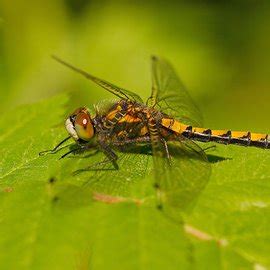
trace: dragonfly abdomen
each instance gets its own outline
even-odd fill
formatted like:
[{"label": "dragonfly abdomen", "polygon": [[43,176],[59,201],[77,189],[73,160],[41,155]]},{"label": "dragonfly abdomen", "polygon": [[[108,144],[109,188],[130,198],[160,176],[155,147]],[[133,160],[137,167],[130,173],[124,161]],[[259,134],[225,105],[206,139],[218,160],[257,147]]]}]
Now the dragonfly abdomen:
[{"label": "dragonfly abdomen", "polygon": [[249,132],[243,132],[227,130],[215,130],[198,128],[194,127],[196,128],[192,128],[192,131],[186,131],[182,134],[194,140],[196,140],[206,142],[211,141],[219,143],[228,144],[234,144],[244,146],[253,146],[263,148],[270,148],[270,140],[269,142],[270,137],[266,134],[253,133]]},{"label": "dragonfly abdomen", "polygon": [[208,142],[212,141],[217,143],[228,144],[234,144],[244,146],[252,146],[262,148],[270,149],[270,135],[266,134],[239,131],[223,130],[215,130],[203,128],[189,126],[181,123],[180,122],[170,118],[163,118],[162,121],[162,125],[167,128],[173,131],[177,134],[180,134],[190,139],[199,141],[204,142]]}]

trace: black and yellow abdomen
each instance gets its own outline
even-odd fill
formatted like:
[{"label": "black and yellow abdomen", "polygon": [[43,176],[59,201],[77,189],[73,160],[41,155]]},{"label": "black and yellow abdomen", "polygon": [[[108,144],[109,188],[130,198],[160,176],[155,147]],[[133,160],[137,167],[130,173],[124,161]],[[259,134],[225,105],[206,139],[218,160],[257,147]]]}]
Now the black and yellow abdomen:
[{"label": "black and yellow abdomen", "polygon": [[162,118],[161,124],[166,128],[172,131],[176,134],[180,134],[190,139],[205,142],[209,142],[211,141],[219,143],[228,144],[235,144],[245,146],[253,146],[263,148],[270,149],[270,135],[266,134],[258,133],[247,132],[226,130],[215,130],[203,128],[189,126],[182,123],[174,119],[170,118]]}]

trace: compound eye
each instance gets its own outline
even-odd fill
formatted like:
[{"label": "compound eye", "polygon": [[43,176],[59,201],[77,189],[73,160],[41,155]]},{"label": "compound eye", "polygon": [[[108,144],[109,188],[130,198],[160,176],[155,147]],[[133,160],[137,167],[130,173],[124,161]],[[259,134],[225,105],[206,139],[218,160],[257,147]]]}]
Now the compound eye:
[{"label": "compound eye", "polygon": [[75,122],[75,129],[79,138],[85,141],[89,141],[94,135],[94,130],[92,122],[90,118],[89,114],[88,114],[84,112],[80,112],[76,117]]}]

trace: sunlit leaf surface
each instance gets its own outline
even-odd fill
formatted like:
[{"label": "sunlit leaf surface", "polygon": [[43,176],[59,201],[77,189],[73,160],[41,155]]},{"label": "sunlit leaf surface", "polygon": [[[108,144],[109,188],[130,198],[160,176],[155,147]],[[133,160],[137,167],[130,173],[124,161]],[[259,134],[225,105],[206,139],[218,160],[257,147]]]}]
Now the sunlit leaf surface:
[{"label": "sunlit leaf surface", "polygon": [[0,269],[150,269],[235,269],[253,269],[257,267],[269,267],[269,229],[270,215],[269,211],[270,183],[269,152],[264,150],[231,146],[220,146],[207,152],[213,168],[212,176],[206,187],[188,212],[185,212],[182,224],[174,224],[156,209],[155,191],[152,187],[152,160],[150,154],[143,149],[128,154],[120,153],[120,171],[110,170],[109,164],[106,171],[80,171],[103,160],[103,156],[95,151],[79,155],[74,155],[62,160],[57,160],[69,147],[63,149],[55,155],[38,156],[39,151],[50,148],[67,135],[61,125],[65,116],[63,106],[67,100],[65,96],[60,96],[37,104],[25,106],[3,115],[0,122],[1,169],[0,184],[0,246],[5,252],[0,252]]}]

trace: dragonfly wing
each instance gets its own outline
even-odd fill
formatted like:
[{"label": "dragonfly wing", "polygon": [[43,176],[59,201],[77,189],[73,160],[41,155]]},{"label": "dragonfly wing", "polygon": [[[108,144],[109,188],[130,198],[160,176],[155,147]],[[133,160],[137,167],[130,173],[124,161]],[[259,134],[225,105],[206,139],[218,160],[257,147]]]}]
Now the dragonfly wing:
[{"label": "dragonfly wing", "polygon": [[122,99],[128,99],[136,101],[141,103],[143,102],[141,98],[136,94],[130,91],[117,86],[102,79],[96,77],[70,64],[55,56],[52,56],[56,61],[62,64],[76,72],[82,75],[88,79],[94,82],[98,85],[110,92],[116,96]]},{"label": "dragonfly wing", "polygon": [[116,105],[119,100],[120,99],[115,98],[113,99],[103,99],[94,104],[95,113],[100,116],[105,115]]},{"label": "dragonfly wing", "polygon": [[[153,130],[149,129],[151,133],[152,147],[154,163],[154,173],[156,184],[159,204],[167,215],[175,220],[181,219],[181,212],[192,206],[207,183],[210,175],[210,165],[204,152],[199,146],[192,141],[180,135],[173,141],[164,141],[159,131],[160,128],[157,123]],[[165,60],[153,56],[152,61],[152,92],[149,100],[150,106],[154,107],[186,124],[194,126],[201,126],[202,121],[201,114],[197,106],[196,106],[171,65]],[[168,155],[172,157],[170,161]]]},{"label": "dragonfly wing", "polygon": [[[67,158],[66,163],[62,166],[68,167],[61,176],[59,181],[56,182],[54,186],[54,193],[57,197],[57,204],[64,207],[75,208],[90,204],[94,201],[103,201],[109,203],[131,202],[138,203],[142,203],[147,199],[151,200],[151,198],[147,198],[145,193],[141,192],[141,185],[144,185],[144,177],[149,174],[148,162],[151,161],[150,154],[147,149],[143,147],[139,149],[137,147],[133,149],[128,150],[124,153],[117,151],[118,159],[117,164],[119,165],[119,169],[115,169],[111,162],[103,162],[105,158],[103,153],[99,151],[93,155],[86,152],[78,156]],[[71,171],[75,172],[71,176]],[[139,191],[136,190],[137,185]],[[60,180],[65,179],[65,181]]]},{"label": "dragonfly wing", "polygon": [[152,57],[152,91],[151,96],[149,100],[152,106],[157,106],[163,112],[181,121],[186,124],[194,126],[201,126],[202,122],[201,114],[198,108],[193,101],[180,79],[177,75],[170,63],[163,59],[155,57]]},{"label": "dragonfly wing", "polygon": [[[164,212],[164,213],[175,221],[181,220],[181,213],[190,209],[194,204],[209,180],[210,172],[210,165],[204,152],[199,146],[192,141],[181,136],[178,141],[170,142],[166,142],[170,156],[170,162],[169,162],[165,152],[161,155],[156,153],[156,150],[153,149],[154,155],[153,154],[154,164],[154,177],[155,177],[158,199],[158,204]],[[162,146],[157,149],[161,149],[164,147]]]}]

